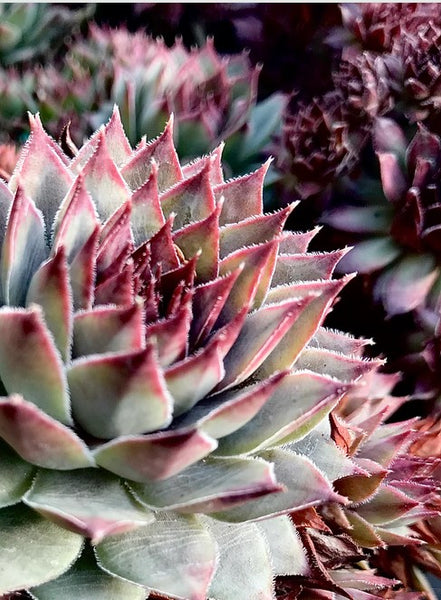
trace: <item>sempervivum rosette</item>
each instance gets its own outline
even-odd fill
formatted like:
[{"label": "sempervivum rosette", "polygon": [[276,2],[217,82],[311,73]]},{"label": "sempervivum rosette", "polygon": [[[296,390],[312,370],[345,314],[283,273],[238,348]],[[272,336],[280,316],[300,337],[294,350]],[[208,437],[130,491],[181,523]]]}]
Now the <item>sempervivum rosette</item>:
[{"label": "sempervivum rosette", "polygon": [[345,252],[306,253],[312,235],[281,231],[292,206],[272,214],[262,214],[262,182],[268,165],[249,175],[224,183],[220,161],[220,149],[182,168],[173,147],[171,121],[159,138],[132,151],[122,129],[117,110],[71,161],[42,129],[39,118],[31,118],[31,135],[8,185],[1,184],[2,230],[0,337],[0,438],[0,496],[1,502],[0,593],[29,588],[35,598],[146,598],[151,591],[187,600],[273,598],[273,574],[297,572],[302,557],[296,554],[296,534],[287,513],[325,502],[346,502],[333,488],[332,481],[360,470],[334,443],[328,426],[316,431],[350,383],[376,364],[361,359],[357,351],[364,342],[323,329],[320,324],[346,279],[332,280],[333,268]]}]

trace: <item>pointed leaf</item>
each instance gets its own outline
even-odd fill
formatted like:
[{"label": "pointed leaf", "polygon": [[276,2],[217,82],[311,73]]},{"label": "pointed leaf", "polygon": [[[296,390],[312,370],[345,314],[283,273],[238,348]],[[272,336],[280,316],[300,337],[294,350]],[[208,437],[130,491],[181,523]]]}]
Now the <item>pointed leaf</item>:
[{"label": "pointed leaf", "polygon": [[[95,289],[95,305],[107,305],[109,304],[121,306],[129,306],[135,301],[134,286],[134,270],[133,261],[128,260],[122,271],[113,275],[98,285]],[[83,308],[92,308],[88,305]]]},{"label": "pointed leaf", "polygon": [[86,355],[110,352],[129,351],[141,350],[144,345],[144,338],[142,304],[140,301],[128,307],[119,307],[107,306],[99,307],[89,311],[80,312],[75,315],[74,323],[73,347],[72,352],[74,357]]},{"label": "pointed leaf", "polygon": [[343,206],[330,212],[322,217],[321,221],[339,230],[354,233],[363,233],[378,234],[387,233],[390,227],[393,214],[393,210],[391,206],[376,205],[374,206]]},{"label": "pointed leaf", "polygon": [[99,215],[102,221],[106,220],[123,204],[130,198],[130,192],[126,184],[120,174],[108,151],[104,132],[101,131],[98,139],[98,143],[96,149],[84,167],[83,172],[87,189],[91,194]]},{"label": "pointed leaf", "polygon": [[279,343],[307,304],[311,302],[312,298],[308,297],[303,299],[297,299],[277,304],[268,305],[248,316],[236,341],[224,361],[226,376],[222,382],[222,389],[240,383],[249,377],[256,370]]},{"label": "pointed leaf", "polygon": [[210,181],[210,166],[208,163],[205,168],[188,179],[183,180],[165,192],[160,197],[160,205],[165,217],[168,218],[172,212],[175,216],[174,228],[179,229],[191,223],[205,219],[214,211],[216,205],[212,188]]},{"label": "pointed leaf", "polygon": [[7,444],[0,440],[0,508],[18,503],[30,487],[32,483],[35,469],[32,465],[22,460]]},{"label": "pointed leaf", "polygon": [[109,153],[112,159],[118,167],[126,163],[131,157],[133,153],[132,149],[124,131],[118,107],[114,105],[112,114],[108,122],[105,126],[105,133],[106,141]]},{"label": "pointed leaf", "polygon": [[199,253],[196,269],[199,282],[204,281],[209,281],[218,276],[219,254],[219,231],[218,222],[221,206],[219,206],[205,219],[188,225],[173,234],[173,242],[181,249],[185,257],[189,259]]},{"label": "pointed leaf", "polygon": [[261,453],[261,458],[274,464],[276,479],[279,484],[284,486],[287,490],[276,494],[253,500],[242,506],[232,508],[226,511],[213,513],[212,516],[218,519],[234,523],[259,519],[270,516],[275,516],[327,502],[344,502],[343,498],[334,492],[330,483],[315,467],[311,461],[307,458],[282,449],[275,449]]},{"label": "pointed leaf", "polygon": [[352,250],[344,257],[338,266],[338,271],[344,273],[355,271],[362,273],[370,273],[385,267],[394,261],[401,254],[401,249],[393,240],[388,237],[379,237],[358,242]]},{"label": "pointed leaf", "polygon": [[154,159],[158,166],[158,187],[161,192],[182,180],[182,172],[173,142],[173,120],[171,116],[162,134],[153,141],[142,147],[121,169],[121,173],[129,186],[133,190],[137,190],[146,182],[150,175],[152,167],[152,159]]},{"label": "pointed leaf", "polygon": [[275,238],[280,234],[287,219],[292,211],[295,207],[297,203],[293,203],[285,208],[271,214],[257,215],[237,223],[232,223],[221,228],[220,233],[220,255],[223,259],[229,254],[241,248],[270,241]]},{"label": "pointed leaf", "polygon": [[179,512],[206,513],[223,510],[235,505],[244,503],[253,498],[272,493],[276,493],[281,490],[275,479],[271,465],[259,459],[243,459],[239,458],[225,459],[212,459],[208,458],[189,467],[183,472],[164,481],[150,482],[146,485],[138,484],[130,485],[138,500],[150,507],[157,509],[175,510]]},{"label": "pointed leaf", "polygon": [[31,279],[38,267],[47,258],[47,250],[44,235],[44,224],[41,213],[27,196],[22,187],[18,187],[13,201],[1,253],[1,279],[3,300],[7,304],[18,306],[24,306],[27,290]]},{"label": "pointed leaf", "polygon": [[224,147],[224,142],[221,142],[218,147],[214,149],[211,153],[200,158],[198,158],[182,167],[182,173],[185,179],[189,178],[201,170],[209,163],[211,167],[210,170],[210,181],[212,185],[224,183],[222,167],[222,154]]},{"label": "pointed leaf", "polygon": [[158,168],[155,162],[152,166],[150,175],[146,182],[132,194],[132,213],[131,222],[135,246],[138,246],[148,240],[161,229],[165,222],[165,219],[159,202],[158,187]]},{"label": "pointed leaf", "polygon": [[[219,553],[219,560],[213,580],[210,586],[209,595],[217,600],[229,600],[233,598],[240,600],[274,600],[271,560],[265,538],[255,524],[230,525],[210,520],[207,524],[217,544]],[[250,565],[252,565],[253,576],[250,578]]]},{"label": "pointed leaf", "polygon": [[187,429],[181,430],[161,432],[142,436],[129,436],[112,441],[96,449],[94,455],[97,463],[113,473],[134,481],[142,483],[152,480],[161,480],[175,475],[189,466],[211,453],[217,445],[216,441],[207,435],[196,430]]},{"label": "pointed leaf", "polygon": [[263,202],[263,182],[271,161],[268,161],[253,173],[231,180],[214,187],[214,193],[217,202],[222,196],[224,199],[223,209],[220,218],[221,225],[238,222],[253,216],[262,214]]},{"label": "pointed leaf", "polygon": [[302,254],[306,252],[312,239],[316,236],[321,229],[321,227],[315,227],[314,229],[306,232],[301,232],[283,231],[279,237],[280,240],[279,247],[280,254]]},{"label": "pointed leaf", "polygon": [[356,543],[365,548],[376,548],[384,545],[381,539],[376,532],[376,528],[369,523],[354,511],[348,510],[344,513],[351,526],[351,529],[349,533]]},{"label": "pointed leaf", "polygon": [[277,260],[271,285],[273,287],[277,285],[289,284],[296,281],[305,281],[317,279],[329,279],[332,275],[334,269],[337,264],[348,251],[347,249],[324,253],[316,253],[285,255],[279,255]]},{"label": "pointed leaf", "polygon": [[62,202],[56,216],[54,227],[54,243],[53,245],[55,253],[62,246],[65,250],[69,265],[87,242],[90,237],[94,232],[99,223],[94,204],[90,195],[86,189],[83,176],[80,174],[75,181]]},{"label": "pointed leaf", "polygon": [[45,519],[26,506],[20,505],[0,510],[0,528],[2,532],[2,542],[0,546],[0,594],[31,587],[41,584],[56,578],[68,569],[80,554],[83,543],[82,536],[63,529]]},{"label": "pointed leaf", "polygon": [[167,387],[173,398],[174,402],[174,415],[176,416],[188,411],[198,402],[210,393],[213,389],[223,378],[225,374],[225,370],[223,364],[223,356],[220,350],[220,343],[215,341],[209,344],[201,351],[168,368],[165,372],[165,379]]},{"label": "pointed leaf", "polygon": [[382,364],[382,361],[377,361],[354,357],[348,357],[339,353],[323,349],[308,347],[300,355],[295,364],[295,368],[300,370],[307,369],[322,374],[334,377],[344,382],[349,382],[353,381],[362,375],[369,372]]},{"label": "pointed leaf", "polygon": [[253,418],[273,394],[284,378],[288,375],[287,371],[278,373],[262,382],[239,389],[222,392],[209,397],[204,401],[200,402],[190,411],[179,420],[179,426],[196,426],[200,430],[217,439],[228,435],[240,429]]},{"label": "pointed leaf", "polygon": [[377,525],[390,523],[400,518],[413,508],[418,506],[418,502],[401,492],[391,486],[383,485],[370,501],[357,508],[357,513],[369,522]]},{"label": "pointed leaf", "polygon": [[97,543],[109,535],[126,532],[154,521],[153,513],[137,504],[116,477],[100,469],[82,469],[71,472],[48,470],[39,470],[31,490],[25,495],[24,502],[29,506],[50,520],[70,530],[92,539],[92,543]]},{"label": "pointed leaf", "polygon": [[190,299],[178,309],[175,314],[168,318],[159,320],[148,325],[145,329],[145,335],[146,339],[154,339],[158,354],[158,360],[161,367],[166,367],[173,363],[184,359],[188,346],[188,333],[192,317],[191,308],[191,297]]},{"label": "pointed leaf", "polygon": [[68,571],[56,579],[37,587],[31,588],[32,597],[38,600],[76,600],[118,600],[122,598],[126,600],[145,600],[147,592],[144,588],[138,586],[111,576],[98,567],[92,550],[87,545],[81,556]]},{"label": "pointed leaf", "polygon": [[163,513],[158,513],[156,521],[136,531],[111,537],[98,544],[96,551],[98,563],[105,571],[129,581],[145,586],[158,593],[191,600],[205,600],[215,567],[216,551],[215,543],[207,531],[194,517]]},{"label": "pointed leaf", "polygon": [[64,248],[60,246],[54,257],[42,264],[31,280],[26,300],[27,307],[35,303],[42,307],[46,324],[53,337],[56,346],[64,362],[70,358],[70,349],[72,338],[72,295],[69,283],[69,275]]},{"label": "pointed leaf", "polygon": [[225,275],[239,268],[242,270],[220,314],[218,325],[222,325],[231,320],[245,306],[250,306],[257,296],[261,302],[269,286],[275,263],[278,248],[277,241],[273,241],[242,249],[232,253],[220,262],[219,269],[219,275]]},{"label": "pointed leaf", "polygon": [[31,198],[39,210],[43,213],[47,231],[50,231],[57,211],[64,197],[70,188],[74,178],[66,167],[67,159],[59,147],[44,131],[38,116],[30,118],[31,130],[31,136],[9,183],[10,190],[15,192],[19,186],[23,188],[25,194]]},{"label": "pointed leaf", "polygon": [[0,245],[4,244],[3,243],[8,217],[10,210],[11,205],[13,201],[13,195],[5,182],[0,178]]},{"label": "pointed leaf", "polygon": [[97,226],[93,232],[76,255],[70,266],[70,281],[72,289],[74,310],[86,309],[90,309],[93,301],[94,292],[93,287],[95,279],[96,265],[96,252],[98,244],[99,234],[99,227]]},{"label": "pointed leaf", "polygon": [[98,250],[96,266],[97,270],[97,281],[100,283],[110,277],[121,271],[128,257],[133,250],[133,244],[130,224],[131,210],[131,201],[129,200],[118,208],[102,228]]},{"label": "pointed leaf", "polygon": [[179,267],[180,263],[172,237],[173,216],[171,216],[160,230],[150,239],[151,261],[152,265],[160,264],[164,273]]},{"label": "pointed leaf", "polygon": [[145,350],[126,353],[95,355],[78,359],[73,362],[67,374],[71,394],[73,411],[76,419],[87,432],[99,438],[110,439],[118,436],[157,430],[168,425],[171,421],[172,399],[168,392],[152,346],[148,345]]},{"label": "pointed leaf", "polygon": [[300,428],[306,416],[312,417],[316,409],[322,409],[326,406],[330,408],[344,392],[344,387],[336,380],[309,372],[293,372],[284,377],[271,396],[253,418],[236,432],[222,438],[215,455],[224,456],[254,452],[275,444]]},{"label": "pointed leaf", "polygon": [[0,308],[0,330],[2,334],[0,338],[0,377],[8,393],[18,393],[23,395],[25,399],[32,402],[48,414],[64,423],[71,423],[69,400],[66,378],[62,362],[51,335],[46,326],[40,309],[36,304],[27,309],[13,309],[6,307]]},{"label": "pointed leaf", "polygon": [[45,414],[33,404],[24,400],[19,396],[15,395],[8,398],[0,398],[0,435],[22,458],[35,465],[51,469],[68,470],[93,466],[94,462],[86,446],[82,441],[72,430]]}]

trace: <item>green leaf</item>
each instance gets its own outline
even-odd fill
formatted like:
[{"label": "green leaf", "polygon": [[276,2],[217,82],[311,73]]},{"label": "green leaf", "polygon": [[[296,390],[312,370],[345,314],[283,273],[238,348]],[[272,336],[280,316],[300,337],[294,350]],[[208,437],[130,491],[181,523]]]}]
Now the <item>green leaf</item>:
[{"label": "green leaf", "polygon": [[273,569],[273,574],[277,576],[282,575],[308,575],[310,568],[308,558],[296,530],[288,516],[282,516],[260,521],[257,524],[258,529],[263,533],[269,547]]},{"label": "green leaf", "polygon": [[271,560],[265,538],[256,525],[252,524],[231,525],[206,519],[206,522],[217,543],[219,554],[219,559],[217,567],[209,592],[209,597],[218,600],[274,600]]},{"label": "green leaf", "polygon": [[370,273],[383,268],[395,260],[401,254],[401,249],[393,240],[388,237],[380,237],[358,242],[342,260],[338,266],[338,272],[345,273],[356,271],[360,273]]},{"label": "green leaf", "polygon": [[158,513],[156,521],[136,531],[110,537],[96,546],[96,554],[98,563],[105,571],[129,581],[145,586],[156,592],[181,598],[196,600],[205,600],[208,588],[214,573],[216,558],[216,548],[214,540],[203,525],[194,517],[163,513]]},{"label": "green leaf", "polygon": [[20,501],[22,497],[31,486],[34,472],[34,466],[24,461],[4,442],[0,440],[0,507],[12,505]]},{"label": "green leaf", "polygon": [[24,502],[44,516],[67,528],[90,538],[96,543],[106,536],[127,531],[144,525],[154,520],[153,513],[137,504],[117,478],[106,471],[94,469],[83,469],[68,472],[51,470],[40,470],[30,491],[26,494]]},{"label": "green leaf", "polygon": [[151,482],[146,485],[133,483],[130,486],[137,498],[148,506],[160,509],[175,510],[182,512],[212,512],[216,510],[223,510],[232,505],[244,503],[251,498],[280,491],[274,476],[272,465],[260,459],[233,458],[229,459],[212,459],[208,458],[189,467],[179,474],[164,481]]},{"label": "green leaf", "polygon": [[138,586],[109,575],[97,566],[93,551],[86,545],[82,554],[71,569],[53,581],[31,589],[32,596],[37,600],[120,600],[146,600],[148,593],[145,589]]},{"label": "green leaf", "polygon": [[2,535],[0,550],[0,590],[1,594],[42,584],[57,577],[66,571],[70,567],[80,554],[83,544],[82,536],[68,531],[48,521],[24,505],[20,504],[12,507],[5,508],[0,511],[0,528]]}]

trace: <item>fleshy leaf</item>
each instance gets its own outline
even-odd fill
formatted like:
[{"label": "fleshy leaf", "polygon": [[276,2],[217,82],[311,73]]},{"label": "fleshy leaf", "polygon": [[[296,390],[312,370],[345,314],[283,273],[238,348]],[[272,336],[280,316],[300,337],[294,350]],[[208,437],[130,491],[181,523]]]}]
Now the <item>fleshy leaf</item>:
[{"label": "fleshy leaf", "polygon": [[146,485],[138,484],[129,484],[138,500],[150,507],[157,509],[175,510],[179,512],[206,513],[227,509],[231,506],[244,503],[253,498],[280,491],[280,487],[275,480],[272,465],[259,459],[234,458],[222,459],[212,459],[208,458],[191,466],[175,476],[163,481],[150,482]]},{"label": "fleshy leaf", "polygon": [[296,530],[288,516],[280,516],[275,518],[259,521],[257,524],[258,529],[263,533],[270,550],[271,560],[274,575],[308,575],[310,571],[308,559]]},{"label": "fleshy leaf", "polygon": [[237,222],[256,215],[262,214],[263,202],[262,192],[264,179],[270,165],[270,161],[268,161],[253,173],[233,179],[214,187],[214,192],[217,202],[222,196],[224,199],[223,209],[220,218],[221,225]]},{"label": "fleshy leaf", "polygon": [[259,310],[252,313],[248,316],[236,341],[224,361],[226,375],[222,383],[222,388],[238,384],[248,378],[262,363],[278,344],[297,318],[303,309],[312,301],[313,297],[308,297],[301,299],[297,299],[277,304],[268,305]]},{"label": "fleshy leaf", "polygon": [[20,501],[22,497],[32,484],[34,472],[34,466],[22,460],[7,444],[0,440],[0,507],[3,507],[15,504]]},{"label": "fleshy leaf", "polygon": [[378,279],[374,289],[374,299],[382,301],[386,310],[390,316],[407,312],[416,308],[423,303],[438,274],[433,257],[429,255],[417,255],[405,257],[401,260]]},{"label": "fleshy leaf", "polygon": [[22,187],[18,187],[12,204],[1,255],[1,280],[3,300],[8,305],[23,306],[25,301],[28,286],[32,277],[39,266],[47,258],[47,250],[45,242],[45,231],[42,215],[25,193]]},{"label": "fleshy leaf", "polygon": [[99,438],[108,439],[123,435],[154,431],[168,425],[171,420],[172,400],[167,391],[152,345],[148,345],[145,350],[123,353],[112,353],[81,358],[74,361],[67,373],[71,395],[73,412],[80,425],[89,433]]},{"label": "fleshy leaf", "polygon": [[217,445],[216,441],[207,435],[194,429],[161,432],[142,436],[129,436],[111,441],[95,450],[94,455],[97,463],[113,473],[134,481],[142,483],[152,480],[161,480],[175,475],[189,466],[211,453]]},{"label": "fleshy leaf", "polygon": [[94,469],[83,469],[72,472],[48,470],[40,470],[31,489],[23,499],[26,504],[50,520],[70,530],[92,539],[92,543],[97,543],[109,535],[126,532],[154,521],[154,516],[151,512],[136,503],[118,479],[105,471]]},{"label": "fleshy leaf", "polygon": [[294,203],[287,207],[272,214],[261,214],[236,223],[232,223],[221,228],[220,233],[220,257],[224,258],[229,254],[241,248],[270,241],[277,237],[281,232],[286,221],[296,204]]},{"label": "fleshy leaf", "polygon": [[86,189],[83,176],[80,174],[77,178],[62,202],[56,216],[54,228],[54,238],[53,247],[55,253],[62,246],[64,247],[69,265],[80,251],[95,230],[99,223],[95,208],[91,197]]},{"label": "fleshy leaf", "polygon": [[130,533],[113,536],[98,544],[96,551],[98,563],[105,571],[129,581],[145,586],[154,591],[174,597],[192,600],[205,600],[215,567],[216,555],[216,546],[211,536],[195,517],[181,516],[176,514],[158,513],[156,521]]},{"label": "fleshy leaf", "polygon": [[122,167],[121,172],[122,175],[132,190],[138,190],[147,180],[151,174],[153,158],[158,166],[158,187],[161,192],[182,180],[182,172],[173,142],[173,119],[171,116],[162,134],[157,138],[143,147]]},{"label": "fleshy leaf", "polygon": [[143,325],[142,303],[138,302],[131,306],[125,307],[102,306],[89,311],[80,312],[75,315],[74,322],[73,348],[72,352],[74,357],[98,353],[141,350],[144,346]]},{"label": "fleshy leaf", "polygon": [[111,157],[115,164],[119,167],[128,161],[131,157],[133,152],[124,130],[121,120],[120,113],[118,107],[114,105],[112,114],[104,129],[108,150]]},{"label": "fleshy leaf", "polygon": [[107,148],[104,131],[101,129],[96,149],[86,164],[83,170],[83,174],[87,188],[91,195],[97,209],[98,213],[103,221],[107,220],[117,209],[129,199],[130,192],[121,175],[111,157]]},{"label": "fleshy leaf", "polygon": [[318,373],[327,374],[332,376],[344,382],[350,382],[362,375],[381,365],[383,361],[377,360],[369,360],[356,357],[346,356],[340,353],[318,348],[307,347],[301,354],[295,364],[295,369],[308,369]]},{"label": "fleshy leaf", "polygon": [[272,395],[289,372],[285,371],[276,374],[272,377],[252,385],[242,388],[219,393],[208,397],[205,401],[200,402],[190,411],[180,418],[179,426],[196,426],[200,430],[217,439],[228,435],[241,428],[257,414]]},{"label": "fleshy leaf", "polygon": [[279,237],[279,250],[281,254],[302,254],[306,252],[312,239],[316,236],[322,227],[318,226],[311,230],[306,232],[283,231]]},{"label": "fleshy leaf", "polygon": [[130,221],[131,211],[131,201],[129,200],[117,209],[111,216],[102,228],[96,260],[97,280],[100,283],[120,272],[133,249]]},{"label": "fleshy leaf", "polygon": [[226,511],[213,513],[212,517],[234,523],[259,519],[270,516],[275,516],[331,501],[344,502],[343,498],[335,493],[332,489],[331,483],[320,473],[309,459],[281,449],[273,449],[260,454],[261,458],[274,464],[276,479],[279,484],[284,486],[286,490],[277,494],[252,500],[242,506],[232,508]]},{"label": "fleshy leaf", "polygon": [[219,342],[214,341],[206,346],[199,352],[168,368],[165,372],[165,379],[167,387],[174,400],[174,414],[176,416],[191,409],[197,402],[205,397],[223,378],[225,374],[220,346]]},{"label": "fleshy leaf", "polygon": [[210,164],[193,176],[178,183],[160,196],[160,205],[165,217],[168,218],[172,212],[175,214],[174,229],[180,229],[194,222],[206,219],[215,210],[215,201],[213,191],[210,182]]},{"label": "fleshy leaf", "polygon": [[78,557],[84,544],[82,536],[68,531],[48,521],[24,505],[18,505],[0,510],[0,529],[2,533],[2,542],[0,546],[0,590],[1,594],[38,585],[54,579],[66,571]]},{"label": "fleshy leaf", "polygon": [[418,506],[418,502],[401,492],[391,486],[383,485],[375,495],[369,502],[362,505],[357,508],[357,513],[370,522],[377,525],[389,523],[399,518],[416,506]]},{"label": "fleshy leaf", "polygon": [[90,309],[93,301],[94,292],[93,287],[95,278],[96,262],[96,253],[99,235],[99,227],[97,226],[75,257],[70,266],[70,281],[72,289],[74,309]]},{"label": "fleshy leaf", "polygon": [[6,229],[6,225],[11,205],[13,201],[13,195],[5,182],[0,178],[0,246],[3,242]]},{"label": "fleshy leaf", "polygon": [[145,331],[146,340],[154,339],[158,354],[158,360],[161,367],[165,367],[177,361],[183,360],[186,354],[188,347],[188,334],[192,316],[191,309],[191,297],[188,301],[181,305],[174,315],[164,319],[161,319],[146,326]]},{"label": "fleshy leaf", "polygon": [[13,309],[6,307],[0,308],[0,329],[2,333],[0,340],[0,378],[9,394],[14,393],[22,394],[25,399],[32,402],[48,414],[64,423],[71,424],[71,419],[68,392],[66,378],[62,362],[51,335],[44,322],[40,307],[33,305],[27,309]]},{"label": "fleshy leaf", "polygon": [[146,600],[147,591],[143,588],[109,575],[97,566],[93,551],[85,545],[82,555],[68,571],[56,579],[31,589],[32,597],[38,600],[89,600],[118,600],[122,598],[126,600]]},{"label": "fleshy leaf", "polygon": [[399,157],[395,154],[388,152],[377,152],[378,160],[379,158],[382,185],[386,198],[393,203],[397,203],[402,197],[408,187],[408,185],[399,163]]},{"label": "fleshy leaf", "polygon": [[[219,553],[219,560],[213,580],[210,586],[209,597],[218,600],[229,600],[233,598],[240,600],[274,600],[271,560],[265,538],[255,524],[231,525],[210,520],[208,526],[217,544]],[[252,577],[250,577],[250,565],[252,565]]]},{"label": "fleshy leaf", "polygon": [[25,194],[30,197],[43,214],[48,232],[51,229],[58,207],[71,186],[73,178],[66,166],[67,160],[59,147],[44,131],[39,116],[30,118],[31,135],[27,143],[9,183],[10,190],[15,192],[19,186],[23,187]]},{"label": "fleshy leaf", "polygon": [[400,255],[401,251],[400,247],[391,239],[387,237],[379,237],[358,242],[353,249],[344,257],[338,266],[338,271],[346,273],[353,271],[357,271],[361,273],[370,273],[383,268],[390,264]]},{"label": "fleshy leaf", "polygon": [[330,279],[335,267],[349,250],[347,249],[330,252],[322,253],[294,254],[282,254],[278,256],[271,285],[273,287],[277,285],[289,284],[295,281],[305,281],[317,279]]},{"label": "fleshy leaf", "polygon": [[61,245],[53,257],[41,265],[31,281],[26,300],[28,306],[34,303],[42,307],[46,324],[53,337],[56,346],[64,362],[69,359],[72,336],[72,295],[69,283],[69,276],[64,249]]},{"label": "fleshy leaf", "polygon": [[331,378],[308,372],[293,372],[284,377],[271,396],[256,415],[236,432],[222,438],[215,454],[221,456],[249,453],[276,444],[278,440],[283,440],[291,433],[299,428],[306,416],[311,417],[315,409],[321,409],[329,405],[329,410],[343,392],[345,388],[338,382]]},{"label": "fleshy leaf", "polygon": [[22,458],[31,463],[44,468],[52,469],[67,470],[90,467],[94,465],[94,461],[84,443],[72,430],[45,414],[33,404],[24,400],[19,396],[15,395],[8,398],[0,398],[0,435]]},{"label": "fleshy leaf", "polygon": [[165,219],[159,202],[159,198],[157,186],[158,168],[155,161],[152,166],[150,175],[146,182],[132,194],[132,217],[131,222],[135,245],[138,246],[145,242],[158,232],[165,223]]}]

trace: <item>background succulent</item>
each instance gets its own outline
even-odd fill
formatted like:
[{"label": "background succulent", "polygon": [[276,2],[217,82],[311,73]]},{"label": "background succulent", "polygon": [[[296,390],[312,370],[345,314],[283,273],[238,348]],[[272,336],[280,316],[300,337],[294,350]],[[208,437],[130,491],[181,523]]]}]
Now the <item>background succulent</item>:
[{"label": "background succulent", "polygon": [[[281,233],[292,206],[272,214],[262,214],[262,183],[268,164],[250,175],[224,182],[219,150],[181,168],[173,145],[171,122],[157,139],[132,151],[116,110],[111,119],[70,160],[44,131],[38,118],[31,118],[31,134],[8,185],[1,185],[4,226],[1,275],[3,306],[0,310],[0,376],[4,394],[0,401],[2,483],[0,593],[31,587],[34,598],[77,597],[114,593],[119,597],[145,598],[147,589],[185,599],[272,598],[273,576],[298,571],[307,556],[296,550],[296,533],[287,513],[325,502],[347,502],[333,490],[332,481],[359,470],[334,443],[326,417],[354,379],[379,364],[362,359],[357,351],[365,342],[321,328],[322,321],[346,280],[332,280],[332,272],[345,251],[316,254],[305,251],[313,234]],[[247,575],[252,560],[253,578]]]}]

